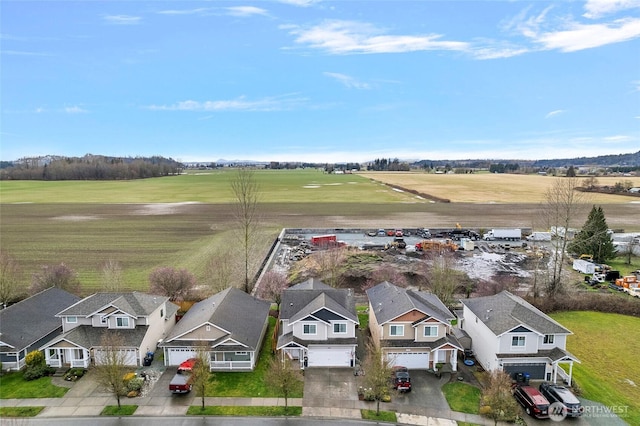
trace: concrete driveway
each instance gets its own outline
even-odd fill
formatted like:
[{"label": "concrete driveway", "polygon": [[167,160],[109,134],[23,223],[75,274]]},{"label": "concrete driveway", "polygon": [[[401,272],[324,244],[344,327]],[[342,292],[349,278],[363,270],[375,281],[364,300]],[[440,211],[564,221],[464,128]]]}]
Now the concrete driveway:
[{"label": "concrete driveway", "polygon": [[445,374],[441,378],[437,378],[434,374],[421,370],[410,370],[412,388],[411,392],[404,393],[392,391],[392,399],[391,403],[398,406],[399,411],[412,414],[417,414],[422,413],[425,409],[429,409],[439,411],[449,411],[449,407],[440,387],[449,381],[449,375]]}]

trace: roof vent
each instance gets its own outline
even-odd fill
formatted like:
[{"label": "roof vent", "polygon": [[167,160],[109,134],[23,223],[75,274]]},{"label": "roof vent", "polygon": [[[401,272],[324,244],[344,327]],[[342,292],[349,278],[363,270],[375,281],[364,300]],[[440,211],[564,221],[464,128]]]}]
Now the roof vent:
[{"label": "roof vent", "polygon": [[489,314],[492,310],[493,309],[489,309],[486,311],[485,320],[488,320],[489,318]]}]

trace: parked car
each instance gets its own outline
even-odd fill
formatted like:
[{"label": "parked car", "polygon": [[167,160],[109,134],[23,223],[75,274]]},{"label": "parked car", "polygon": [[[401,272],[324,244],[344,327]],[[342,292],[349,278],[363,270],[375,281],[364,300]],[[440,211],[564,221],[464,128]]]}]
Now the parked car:
[{"label": "parked car", "polygon": [[549,401],[541,394],[539,390],[532,386],[526,385],[518,386],[514,388],[513,394],[515,398],[523,407],[528,415],[540,419],[549,418]]},{"label": "parked car", "polygon": [[569,417],[577,417],[581,416],[584,410],[580,402],[574,394],[568,389],[566,387],[549,383],[542,383],[539,387],[540,392],[550,403],[559,402],[565,407],[565,414]]},{"label": "parked car", "polygon": [[392,368],[392,385],[394,389],[403,392],[411,392],[411,384],[410,375],[407,368],[403,366],[396,366]]}]

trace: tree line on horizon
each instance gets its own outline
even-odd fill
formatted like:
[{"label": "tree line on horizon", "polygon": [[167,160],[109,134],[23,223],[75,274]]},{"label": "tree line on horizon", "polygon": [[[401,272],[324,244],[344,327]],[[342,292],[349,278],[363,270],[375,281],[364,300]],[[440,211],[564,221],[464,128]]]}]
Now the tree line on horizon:
[{"label": "tree line on horizon", "polygon": [[88,154],[82,157],[42,157],[26,158],[7,164],[3,164],[0,174],[0,180],[45,180],[49,181],[64,180],[118,180],[139,179],[175,175],[179,174],[183,169],[183,165],[179,162],[172,159],[159,156],[145,157],[114,157]]}]

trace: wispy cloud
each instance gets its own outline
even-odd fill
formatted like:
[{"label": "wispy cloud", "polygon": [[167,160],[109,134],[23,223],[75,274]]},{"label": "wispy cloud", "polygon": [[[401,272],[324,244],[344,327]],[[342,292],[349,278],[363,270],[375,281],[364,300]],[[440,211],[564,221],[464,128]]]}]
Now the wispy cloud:
[{"label": "wispy cloud", "polygon": [[344,85],[345,87],[366,90],[372,87],[367,83],[361,82],[350,76],[344,74],[331,72],[324,72],[323,74],[336,80]]},{"label": "wispy cloud", "polygon": [[168,15],[197,15],[204,14],[213,10],[213,8],[195,8],[193,9],[183,9],[177,10],[175,9],[158,11],[157,14]]},{"label": "wispy cloud", "polygon": [[70,106],[64,108],[63,111],[68,114],[77,114],[88,113],[89,111],[78,106]]},{"label": "wispy cloud", "polygon": [[261,15],[265,16],[268,15],[267,11],[261,8],[250,6],[236,6],[234,7],[229,7],[225,8],[228,14],[232,16],[245,17],[257,15]]},{"label": "wispy cloud", "polygon": [[305,7],[307,7],[320,2],[320,0],[279,0],[279,2],[296,6]]},{"label": "wispy cloud", "polygon": [[372,24],[354,21],[333,20],[309,27],[294,25],[280,26],[294,37],[297,44],[324,51],[327,53],[336,55],[353,54],[397,53],[432,50],[468,51],[469,43],[463,42],[441,40],[442,36],[438,34],[418,35],[388,35],[381,29],[377,28]]},{"label": "wispy cloud", "polygon": [[56,56],[50,53],[42,52],[24,51],[10,50],[1,50],[0,53],[5,54],[3,55],[22,56],[37,56],[39,57]]},{"label": "wispy cloud", "polygon": [[106,23],[113,25],[136,25],[140,23],[142,19],[141,17],[128,15],[107,15],[103,17],[103,18]]},{"label": "wispy cloud", "polygon": [[640,8],[640,0],[588,0],[584,7],[586,12],[582,15],[587,18],[595,19],[621,11],[636,8]]},{"label": "wispy cloud", "polygon": [[228,100],[204,101],[196,101],[192,100],[180,101],[174,104],[168,105],[151,105],[144,108],[152,110],[178,111],[213,112],[236,111],[277,111],[290,109],[307,101],[294,95],[284,95],[276,97],[270,97],[254,100],[248,100],[243,96],[236,99]]},{"label": "wispy cloud", "polygon": [[558,115],[566,112],[566,110],[558,109],[560,110],[555,110],[550,112],[545,115],[545,119],[548,119]]},{"label": "wispy cloud", "polygon": [[604,136],[603,141],[608,142],[618,142],[629,141],[633,138],[627,135],[614,135],[612,136],[605,137]]}]

